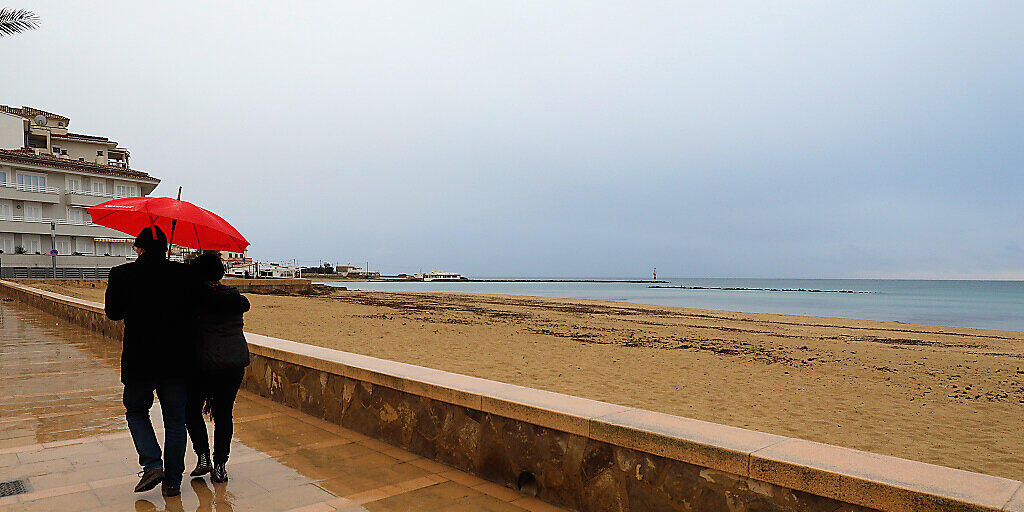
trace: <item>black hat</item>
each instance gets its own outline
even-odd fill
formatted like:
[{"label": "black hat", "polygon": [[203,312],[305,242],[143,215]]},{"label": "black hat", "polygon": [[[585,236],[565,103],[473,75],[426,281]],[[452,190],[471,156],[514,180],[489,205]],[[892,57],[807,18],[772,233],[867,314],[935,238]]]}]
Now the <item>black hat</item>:
[{"label": "black hat", "polygon": [[167,247],[167,238],[159,226],[153,226],[152,229],[155,230],[155,238],[150,227],[145,228],[138,234],[133,246],[141,248],[147,251],[165,252]]}]

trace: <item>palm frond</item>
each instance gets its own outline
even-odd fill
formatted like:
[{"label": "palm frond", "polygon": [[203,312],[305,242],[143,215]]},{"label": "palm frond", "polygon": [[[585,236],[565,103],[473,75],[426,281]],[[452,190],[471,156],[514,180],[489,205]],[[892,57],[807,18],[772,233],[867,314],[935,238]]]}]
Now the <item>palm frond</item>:
[{"label": "palm frond", "polygon": [[30,11],[22,9],[0,8],[0,37],[10,35],[37,28],[40,20],[37,14]]}]

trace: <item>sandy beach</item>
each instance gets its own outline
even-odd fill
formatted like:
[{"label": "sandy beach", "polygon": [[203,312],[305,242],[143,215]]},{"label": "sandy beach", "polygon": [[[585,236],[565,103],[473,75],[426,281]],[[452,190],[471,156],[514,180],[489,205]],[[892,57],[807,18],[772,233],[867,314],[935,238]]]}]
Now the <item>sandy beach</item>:
[{"label": "sandy beach", "polygon": [[[332,291],[320,296],[249,296],[254,308],[246,316],[247,331],[363,354],[605,401],[1016,479],[1024,477],[1024,333],[828,318],[738,313],[605,302],[509,296],[437,293]],[[102,302],[102,288],[32,284],[38,287]]]}]

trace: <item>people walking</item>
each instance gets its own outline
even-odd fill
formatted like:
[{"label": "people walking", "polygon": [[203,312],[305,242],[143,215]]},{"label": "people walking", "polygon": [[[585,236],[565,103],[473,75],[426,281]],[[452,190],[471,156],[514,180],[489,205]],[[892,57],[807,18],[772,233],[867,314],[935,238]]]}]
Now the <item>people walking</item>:
[{"label": "people walking", "polygon": [[[126,419],[142,468],[140,480],[135,488],[136,492],[148,491],[161,482],[164,497],[178,496],[183,473],[186,438],[185,420],[187,391],[186,384],[190,368],[195,367],[195,319],[194,300],[197,281],[185,264],[167,261],[167,239],[160,227],[147,227],[140,232],[134,245],[138,260],[111,268],[105,295],[105,313],[111,320],[124,320],[124,331],[121,361],[121,381],[124,385],[123,403],[126,409]],[[150,417],[154,391],[159,399],[165,430],[163,456]]]},{"label": "people walking", "polygon": [[[189,385],[187,412],[187,428],[199,461],[190,476],[200,476],[210,472],[212,482],[224,482],[228,479],[226,468],[233,428],[232,413],[235,399],[250,360],[247,343],[243,333],[243,314],[251,308],[248,299],[235,288],[221,284],[225,269],[218,253],[204,253],[191,262],[201,283],[197,299],[198,319],[198,375]],[[202,415],[204,408],[211,413],[214,424],[213,454],[211,463],[209,438]]]}]

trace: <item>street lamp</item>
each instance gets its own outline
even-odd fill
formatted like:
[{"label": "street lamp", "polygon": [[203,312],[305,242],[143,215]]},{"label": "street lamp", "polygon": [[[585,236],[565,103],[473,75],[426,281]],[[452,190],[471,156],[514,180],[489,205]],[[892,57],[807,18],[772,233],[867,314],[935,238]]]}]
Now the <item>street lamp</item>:
[{"label": "street lamp", "polygon": [[57,253],[56,245],[55,240],[55,222],[51,220],[50,224],[51,232],[51,248],[50,255],[51,253],[52,274],[52,278],[56,279],[57,275],[56,265]]}]

